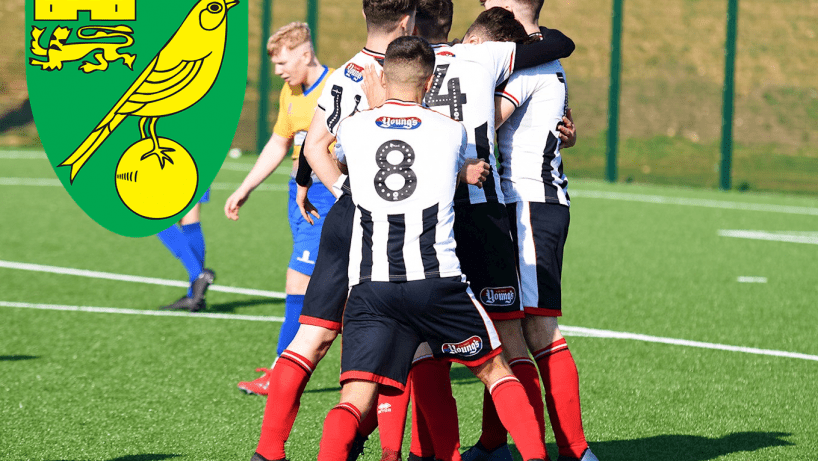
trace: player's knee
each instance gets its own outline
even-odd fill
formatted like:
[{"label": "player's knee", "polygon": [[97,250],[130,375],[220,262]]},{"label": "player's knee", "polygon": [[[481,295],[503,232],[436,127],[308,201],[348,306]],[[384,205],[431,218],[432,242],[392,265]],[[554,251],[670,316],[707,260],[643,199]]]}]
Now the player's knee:
[{"label": "player's knee", "polygon": [[563,337],[560,331],[557,317],[539,316],[527,316],[523,321],[523,331],[526,343],[530,351],[536,351],[548,346]]},{"label": "player's knee", "polygon": [[310,276],[292,269],[288,268],[286,276],[286,281],[285,290],[288,295],[305,295],[310,280]]},{"label": "player's knee", "polygon": [[337,331],[317,326],[302,324],[299,328],[298,332],[288,348],[290,350],[308,358],[313,358],[320,360],[324,356],[331,346],[338,334]]}]

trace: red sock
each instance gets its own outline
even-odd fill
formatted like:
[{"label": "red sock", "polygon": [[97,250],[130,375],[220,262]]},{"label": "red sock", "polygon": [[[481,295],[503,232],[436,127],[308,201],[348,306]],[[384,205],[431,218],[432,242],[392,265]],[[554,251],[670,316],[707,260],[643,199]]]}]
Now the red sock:
[{"label": "red sock", "polygon": [[[456,402],[452,394],[451,384],[449,375],[451,364],[446,361],[432,359],[419,362],[413,367],[413,398],[417,404],[418,412],[422,413],[428,433],[434,447],[435,457],[443,461],[460,460],[459,449],[459,432]],[[422,431],[422,427],[417,427],[418,432]]]},{"label": "red sock", "polygon": [[382,386],[378,397],[377,412],[370,411],[371,414],[377,414],[377,423],[379,430],[382,452],[382,461],[393,459],[399,459],[402,445],[408,405],[411,392],[411,384],[412,374],[411,369],[404,392],[392,387]]},{"label": "red sock", "polygon": [[272,370],[262,425],[260,439],[256,451],[265,458],[271,460],[285,459],[284,444],[288,438],[299,409],[301,396],[314,368],[313,364],[305,358],[286,349],[280,356]]},{"label": "red sock", "polygon": [[410,449],[410,453],[422,458],[430,458],[434,459],[435,454],[434,447],[429,430],[428,426],[422,413],[417,405],[417,401],[413,386],[412,391],[412,422],[411,426],[412,430]]},{"label": "red sock", "polygon": [[370,409],[365,418],[361,421],[358,429],[357,434],[364,437],[369,437],[378,427],[378,418],[377,413],[374,409]]},{"label": "red sock", "polygon": [[361,412],[353,405],[349,403],[340,403],[329,412],[324,423],[322,437],[320,443],[319,453],[317,459],[319,461],[346,461],[361,420]]},{"label": "red sock", "polygon": [[544,441],[540,438],[536,420],[533,409],[529,403],[525,390],[519,380],[511,374],[496,381],[489,390],[501,421],[511,435],[521,455],[524,460],[545,459],[546,455]]},{"label": "red sock", "polygon": [[[509,364],[514,374],[522,384],[536,417],[542,440],[545,440],[544,429],[544,408],[537,369],[533,362],[527,357],[521,357],[510,360]],[[507,442],[507,432],[500,420],[490,394],[486,388],[484,392],[482,429],[480,444],[490,452]]]},{"label": "red sock", "polygon": [[544,414],[545,410],[543,401],[543,397],[540,385],[540,379],[537,368],[532,360],[527,357],[512,359],[509,363],[512,371],[521,383],[524,388],[537,420],[541,440],[545,441],[545,431]]},{"label": "red sock", "polygon": [[588,445],[586,441],[582,424],[579,391],[579,383],[577,369],[564,337],[543,349],[534,353],[534,357],[539,367],[542,379],[549,416],[559,450],[560,455],[579,458]]},{"label": "red sock", "polygon": [[482,423],[482,432],[479,441],[482,446],[490,452],[507,442],[507,436],[508,434],[499,417],[490,393],[487,388],[484,388]]}]

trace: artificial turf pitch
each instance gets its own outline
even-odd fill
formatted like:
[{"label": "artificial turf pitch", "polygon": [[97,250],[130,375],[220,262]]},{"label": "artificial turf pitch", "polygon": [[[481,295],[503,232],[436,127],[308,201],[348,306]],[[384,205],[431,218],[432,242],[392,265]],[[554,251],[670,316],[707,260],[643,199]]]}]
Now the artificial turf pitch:
[{"label": "artificial turf pitch", "polygon": [[[572,335],[568,339],[580,373],[584,426],[589,443],[600,460],[769,460],[818,459],[818,338],[818,199],[629,185],[572,180],[572,220],[565,256],[563,325],[803,354],[798,358],[634,340]],[[153,238],[133,239],[116,236],[91,222],[58,184],[46,160],[35,155],[0,152],[0,395],[0,460],[245,460],[251,457],[260,429],[264,398],[241,394],[235,383],[257,377],[254,368],[270,365],[274,357],[278,322],[242,316],[281,317],[285,308],[280,298],[210,291],[207,312],[227,314],[227,318],[165,317],[30,308],[36,305],[91,306],[148,311],[182,296],[183,288],[19,269],[23,263],[184,281],[183,267]],[[223,217],[223,203],[249,170],[255,157],[229,159],[216,181],[210,204],[203,206],[203,227],[207,243],[207,265],[217,272],[216,285],[282,291],[291,241],[286,219],[286,174],[275,174],[249,200],[236,224]],[[315,459],[325,414],[338,399],[339,348],[337,343],[312,376],[286,450],[293,461]],[[463,367],[454,366],[452,375],[460,416],[462,446],[471,446],[480,434],[481,384]],[[719,236],[725,230],[762,231],[790,242]],[[362,460],[379,459],[377,431],[367,444]],[[555,460],[555,446],[549,433],[548,446]]]}]

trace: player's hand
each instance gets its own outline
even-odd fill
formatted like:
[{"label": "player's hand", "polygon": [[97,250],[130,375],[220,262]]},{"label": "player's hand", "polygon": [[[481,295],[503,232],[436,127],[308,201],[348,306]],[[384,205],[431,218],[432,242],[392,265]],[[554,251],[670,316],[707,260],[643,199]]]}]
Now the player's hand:
[{"label": "player's hand", "polygon": [[320,216],[316,208],[310,202],[307,195],[309,188],[308,186],[306,187],[298,185],[297,187],[296,202],[304,219],[312,225],[314,224],[313,215],[316,219],[320,219]]},{"label": "player's hand", "polygon": [[374,65],[367,65],[364,70],[364,80],[362,84],[362,88],[367,99],[368,104],[370,108],[380,107],[385,101],[386,90],[383,84],[381,72],[378,71]]},{"label": "player's hand", "polygon": [[467,159],[466,162],[461,170],[461,180],[468,184],[473,185],[479,188],[482,188],[485,181],[490,173],[490,165],[485,161],[477,159]]},{"label": "player's hand", "polygon": [[571,108],[569,108],[563,118],[562,123],[558,127],[560,134],[561,144],[560,148],[568,148],[573,147],[576,143],[576,128],[573,121]]},{"label": "player's hand", "polygon": [[236,221],[239,219],[239,208],[246,202],[250,195],[250,191],[246,191],[242,189],[238,189],[232,194],[228,198],[225,204],[224,211],[226,216],[230,219]]}]

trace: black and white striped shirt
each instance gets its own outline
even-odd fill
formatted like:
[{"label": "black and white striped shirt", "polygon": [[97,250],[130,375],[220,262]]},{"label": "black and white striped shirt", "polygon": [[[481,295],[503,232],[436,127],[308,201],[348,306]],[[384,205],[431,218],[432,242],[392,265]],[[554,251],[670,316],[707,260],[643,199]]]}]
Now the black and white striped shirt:
[{"label": "black and white striped shirt", "polygon": [[350,286],[366,281],[397,282],[461,275],[460,266],[456,254],[452,227],[454,222],[453,203],[457,175],[465,160],[467,133],[461,123],[414,103],[389,100],[382,107],[358,113],[343,120],[338,128],[335,152],[339,160],[347,164],[351,189],[357,206],[350,253],[349,280]]},{"label": "black and white striped shirt", "polygon": [[498,141],[500,153],[500,172],[505,203],[509,204],[521,201],[556,203],[570,207],[570,198],[568,194],[568,180],[563,171],[563,164],[560,148],[561,144],[558,127],[567,109],[568,94],[564,71],[559,61],[553,61],[536,67],[515,72],[503,89],[498,89],[496,94],[513,103],[516,109],[498,131]]}]

